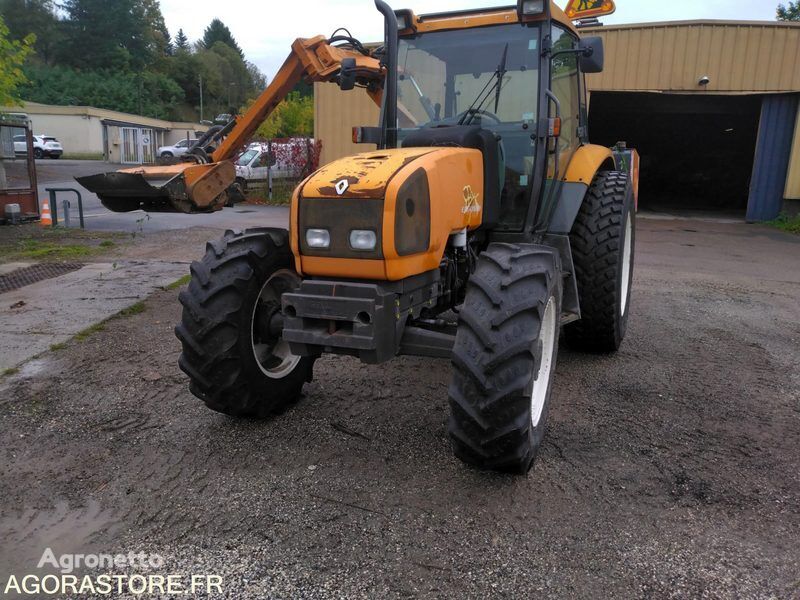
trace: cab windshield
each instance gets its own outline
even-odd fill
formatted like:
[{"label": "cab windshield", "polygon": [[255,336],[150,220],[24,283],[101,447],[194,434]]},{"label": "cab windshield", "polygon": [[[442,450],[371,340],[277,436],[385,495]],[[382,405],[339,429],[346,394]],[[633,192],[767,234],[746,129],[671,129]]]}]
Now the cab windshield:
[{"label": "cab windshield", "polygon": [[398,139],[400,143],[409,132],[417,128],[453,125],[478,125],[500,135],[505,162],[504,187],[501,197],[502,207],[501,229],[517,230],[523,227],[529,204],[529,187],[533,171],[535,145],[531,135],[536,129],[539,88],[540,28],[538,24],[514,24],[482,28],[478,35],[474,29],[433,32],[400,39],[398,62]]}]

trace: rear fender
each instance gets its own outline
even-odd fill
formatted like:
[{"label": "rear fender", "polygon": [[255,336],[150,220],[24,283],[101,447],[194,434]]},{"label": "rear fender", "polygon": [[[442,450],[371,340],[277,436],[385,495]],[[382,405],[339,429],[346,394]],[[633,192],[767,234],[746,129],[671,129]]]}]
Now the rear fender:
[{"label": "rear fender", "polygon": [[617,168],[612,151],[608,148],[597,145],[588,144],[578,148],[573,155],[563,181],[554,213],[548,231],[553,234],[568,234],[571,230],[585,198],[586,194],[598,171],[605,170],[613,170]]}]

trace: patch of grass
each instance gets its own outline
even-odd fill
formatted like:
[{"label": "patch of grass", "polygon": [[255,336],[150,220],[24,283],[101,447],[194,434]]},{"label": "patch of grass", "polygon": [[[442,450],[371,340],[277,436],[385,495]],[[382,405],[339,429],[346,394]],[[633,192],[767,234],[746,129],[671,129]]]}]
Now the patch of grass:
[{"label": "patch of grass", "polygon": [[81,258],[92,254],[94,250],[91,246],[72,244],[56,244],[40,240],[30,239],[19,242],[17,251],[15,253],[17,257],[22,258],[37,259],[50,258],[54,259],[75,258]]},{"label": "patch of grass", "polygon": [[105,322],[100,322],[89,327],[81,331],[74,336],[74,340],[79,341],[83,341],[89,338],[92,334],[106,330],[105,329]]},{"label": "patch of grass", "polygon": [[144,302],[139,302],[129,307],[124,309],[117,313],[116,317],[126,317],[135,315],[144,312],[146,309]]},{"label": "patch of grass", "polygon": [[[41,227],[37,224],[27,224],[12,228],[4,228],[0,240],[0,263],[19,261],[47,261],[70,260],[80,261],[84,258],[105,252],[109,252],[120,245],[122,240],[127,239],[128,234],[120,232],[101,232],[81,230],[73,227],[69,229],[62,227],[55,228]],[[112,242],[112,245],[103,242]]]},{"label": "patch of grass", "polygon": [[63,349],[66,348],[67,344],[62,342],[63,343],[58,343],[50,345],[50,350],[55,352]]},{"label": "patch of grass", "polygon": [[7,368],[2,372],[2,376],[5,377],[11,376],[16,374],[20,371],[19,370],[18,368],[13,367],[11,368]]},{"label": "patch of grass", "polygon": [[182,287],[188,284],[191,279],[191,275],[187,274],[176,281],[164,287],[165,290],[174,290]]},{"label": "patch of grass", "polygon": [[63,159],[72,160],[94,160],[101,161],[105,159],[102,153],[85,153],[73,152],[71,153],[64,153],[62,156]]},{"label": "patch of grass", "polygon": [[791,217],[785,214],[781,214],[780,216],[772,221],[767,222],[766,224],[784,231],[795,234],[800,234],[800,214]]}]

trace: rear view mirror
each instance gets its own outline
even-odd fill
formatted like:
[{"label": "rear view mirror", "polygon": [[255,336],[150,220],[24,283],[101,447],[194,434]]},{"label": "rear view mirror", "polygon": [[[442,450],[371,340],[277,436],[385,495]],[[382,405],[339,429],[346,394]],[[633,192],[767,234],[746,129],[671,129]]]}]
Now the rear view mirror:
[{"label": "rear view mirror", "polygon": [[354,58],[345,58],[341,60],[341,70],[338,79],[338,83],[341,90],[346,91],[354,89],[356,82],[356,62]]},{"label": "rear view mirror", "polygon": [[583,73],[599,73],[603,71],[604,63],[604,52],[603,39],[600,37],[587,37],[581,39],[578,46],[580,53],[580,68]]}]

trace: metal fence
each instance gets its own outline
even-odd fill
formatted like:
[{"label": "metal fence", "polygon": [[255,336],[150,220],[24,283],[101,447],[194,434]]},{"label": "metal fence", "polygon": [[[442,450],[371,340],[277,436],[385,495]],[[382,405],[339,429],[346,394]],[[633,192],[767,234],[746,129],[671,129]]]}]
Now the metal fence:
[{"label": "metal fence", "polygon": [[279,139],[259,140],[253,142],[241,154],[236,161],[237,178],[242,186],[248,198],[275,201],[288,201],[295,186],[319,167],[320,154],[322,145],[320,141],[309,138],[283,138]]}]

